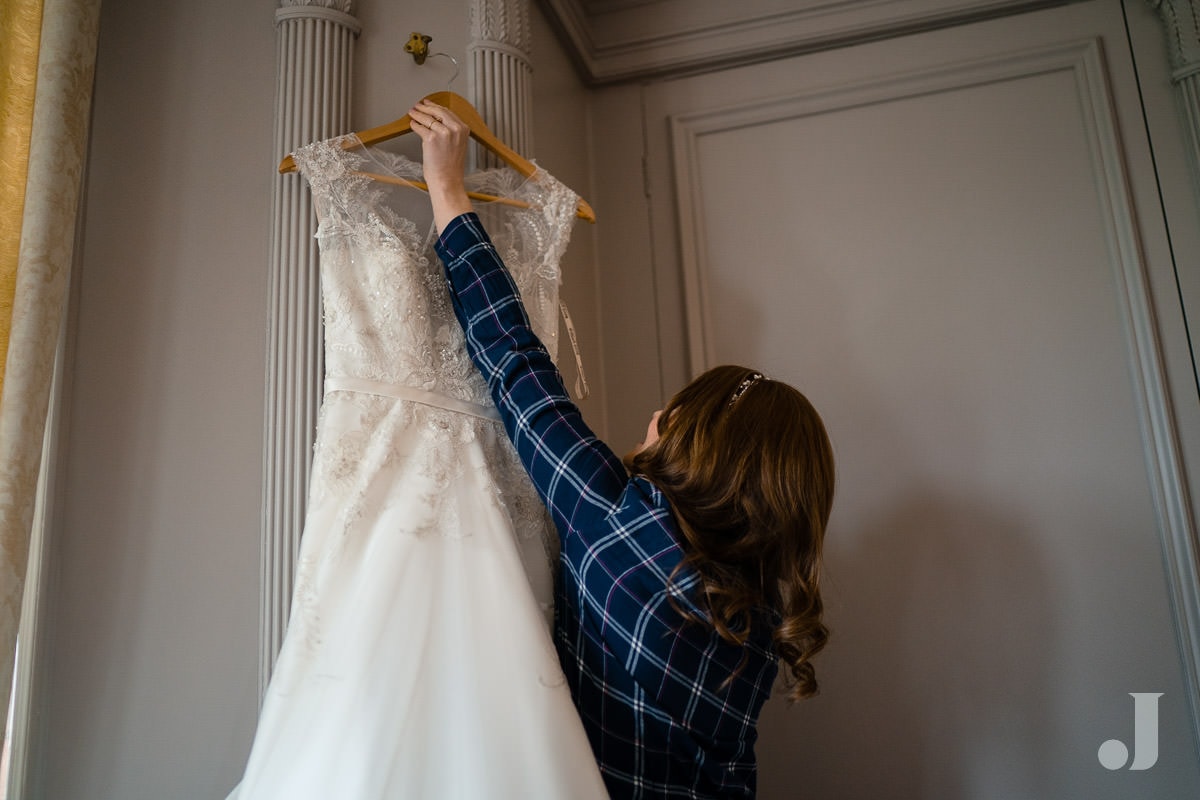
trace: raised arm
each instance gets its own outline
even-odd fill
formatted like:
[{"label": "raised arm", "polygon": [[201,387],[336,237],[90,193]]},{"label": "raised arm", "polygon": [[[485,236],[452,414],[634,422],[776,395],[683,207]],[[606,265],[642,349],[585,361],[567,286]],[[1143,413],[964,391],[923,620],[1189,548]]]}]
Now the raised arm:
[{"label": "raised arm", "polygon": [[614,510],[627,481],[626,471],[611,450],[596,438],[568,396],[557,368],[531,327],[516,286],[474,213],[462,183],[467,137],[466,127],[447,109],[423,102],[410,111],[423,145],[425,172],[440,236],[436,246],[445,267],[455,313],[465,331],[469,354],[487,381],[492,396],[519,455],[563,534],[583,527]]}]

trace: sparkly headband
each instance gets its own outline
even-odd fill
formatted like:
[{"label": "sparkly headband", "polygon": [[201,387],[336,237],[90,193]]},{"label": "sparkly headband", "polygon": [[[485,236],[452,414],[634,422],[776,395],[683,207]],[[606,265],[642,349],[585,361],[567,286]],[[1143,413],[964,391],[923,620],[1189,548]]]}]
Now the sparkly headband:
[{"label": "sparkly headband", "polygon": [[761,380],[765,379],[762,373],[754,372],[743,380],[741,382],[732,394],[727,407],[731,407],[750,387]]}]

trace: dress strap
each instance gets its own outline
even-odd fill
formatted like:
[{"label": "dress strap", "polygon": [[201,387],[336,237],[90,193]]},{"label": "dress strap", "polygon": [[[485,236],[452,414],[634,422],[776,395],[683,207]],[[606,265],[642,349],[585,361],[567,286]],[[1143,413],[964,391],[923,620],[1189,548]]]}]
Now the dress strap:
[{"label": "dress strap", "polygon": [[324,383],[325,392],[346,391],[396,398],[495,421],[501,420],[499,412],[493,407],[462,400],[442,394],[407,386],[348,376],[328,376]]},{"label": "dress strap", "polygon": [[566,303],[560,299],[559,304],[560,312],[563,319],[574,355],[577,369],[577,375],[575,383],[575,394],[577,400],[585,399],[591,394],[584,371],[580,349],[578,344],[576,331],[569,313]]}]

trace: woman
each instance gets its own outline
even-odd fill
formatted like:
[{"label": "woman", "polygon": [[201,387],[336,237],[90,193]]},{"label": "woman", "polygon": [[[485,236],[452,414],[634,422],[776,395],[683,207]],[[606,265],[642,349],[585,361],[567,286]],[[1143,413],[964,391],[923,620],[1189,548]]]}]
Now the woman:
[{"label": "woman", "polygon": [[409,112],[423,144],[424,168],[455,314],[464,328],[472,360],[484,375],[509,435],[555,521],[561,540],[555,632],[560,659],[609,792],[615,797],[752,797],[757,779],[753,746],[758,716],[782,662],[790,679],[789,696],[796,701],[817,692],[811,659],[827,640],[819,591],[822,541],[833,498],[834,470],[831,446],[819,416],[800,392],[749,369],[729,366],[712,369],[691,382],[652,418],[644,440],[623,462],[589,430],[563,387],[560,375],[529,325],[518,292],[474,213],[462,183],[469,130],[447,109],[423,100]]}]

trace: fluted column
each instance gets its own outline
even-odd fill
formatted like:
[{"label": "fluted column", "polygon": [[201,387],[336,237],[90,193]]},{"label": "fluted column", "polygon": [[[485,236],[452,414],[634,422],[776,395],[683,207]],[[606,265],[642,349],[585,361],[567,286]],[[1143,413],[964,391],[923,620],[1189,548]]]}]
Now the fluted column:
[{"label": "fluted column", "polygon": [[[269,317],[265,420],[261,569],[260,695],[265,691],[286,627],[306,503],[309,472],[323,372],[320,290],[314,216],[309,189],[297,175],[282,175],[275,181],[269,286]],[[354,40],[361,28],[352,14],[353,0],[281,0],[275,16],[277,32],[277,78],[274,149],[279,158],[304,144],[349,131]]]},{"label": "fluted column", "polygon": [[1193,177],[1200,192],[1200,3],[1196,0],[1149,0],[1150,4],[1157,10],[1165,26],[1172,74],[1171,79],[1176,88],[1183,112]]},{"label": "fluted column", "polygon": [[495,134],[516,151],[528,157],[533,152],[531,112],[532,68],[530,56],[531,37],[528,0],[471,0],[469,11],[471,40],[468,49],[468,89],[471,100]]}]

